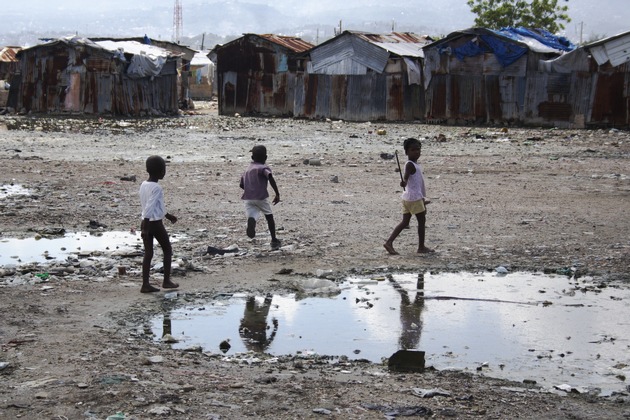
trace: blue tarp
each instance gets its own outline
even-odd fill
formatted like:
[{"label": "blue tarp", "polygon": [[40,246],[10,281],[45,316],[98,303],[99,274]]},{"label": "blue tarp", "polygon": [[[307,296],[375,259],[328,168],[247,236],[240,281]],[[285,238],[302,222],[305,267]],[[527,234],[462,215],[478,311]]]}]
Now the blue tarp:
[{"label": "blue tarp", "polygon": [[[528,52],[528,47],[521,44],[529,39],[534,39],[540,43],[559,52],[566,52],[574,50],[577,47],[564,37],[558,37],[542,29],[532,30],[520,27],[518,28],[503,28],[500,30],[485,30],[479,31],[478,38],[475,38],[465,44],[450,50],[458,59],[462,60],[466,57],[473,57],[488,52],[492,52],[497,58],[501,65],[505,67],[513,63]],[[441,48],[439,52],[443,53],[449,48]],[[507,40],[507,39],[522,43],[518,44]],[[492,35],[494,33],[499,36]]]},{"label": "blue tarp", "polygon": [[482,35],[481,38],[491,49],[502,66],[505,67],[517,61],[519,58],[527,53],[528,48],[521,45],[508,42],[496,37],[488,35]]},{"label": "blue tarp", "polygon": [[522,27],[518,27],[514,28],[503,28],[500,30],[494,32],[517,41],[522,41],[522,37],[535,39],[541,43],[557,50],[568,52],[573,50],[577,47],[569,41],[566,37],[558,37],[543,29],[537,29],[533,30]]}]

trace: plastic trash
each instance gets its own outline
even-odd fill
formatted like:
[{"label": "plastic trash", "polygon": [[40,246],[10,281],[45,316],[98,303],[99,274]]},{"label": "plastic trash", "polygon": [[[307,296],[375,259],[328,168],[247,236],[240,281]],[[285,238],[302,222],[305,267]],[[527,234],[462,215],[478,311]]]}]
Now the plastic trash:
[{"label": "plastic trash", "polygon": [[315,278],[310,278],[306,279],[296,279],[291,282],[291,286],[296,290],[302,293],[313,295],[318,295],[337,294],[341,292],[339,286],[333,281],[325,279]]},{"label": "plastic trash", "polygon": [[503,275],[508,274],[508,269],[502,266],[499,266],[495,268],[496,273],[499,275]]},{"label": "plastic trash", "polygon": [[170,300],[175,299],[177,299],[178,295],[178,292],[174,291],[175,292],[169,292],[164,294],[164,299]]},{"label": "plastic trash", "polygon": [[122,420],[126,419],[125,415],[121,412],[117,412],[116,414],[108,416],[106,419],[107,420]]}]

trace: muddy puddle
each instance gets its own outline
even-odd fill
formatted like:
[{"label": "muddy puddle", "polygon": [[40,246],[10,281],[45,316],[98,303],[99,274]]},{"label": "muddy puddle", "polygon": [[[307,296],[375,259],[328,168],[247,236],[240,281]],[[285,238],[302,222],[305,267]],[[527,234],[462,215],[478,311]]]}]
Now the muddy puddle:
[{"label": "muddy puddle", "polygon": [[[426,365],[440,370],[453,369],[518,381],[530,381],[547,388],[567,385],[583,392],[598,388],[604,396],[627,387],[626,377],[630,375],[630,288],[619,286],[594,284],[591,279],[574,280],[566,276],[529,273],[467,273],[411,274],[407,273],[368,278],[349,278],[335,291],[319,296],[297,293],[283,295],[251,296],[240,294],[219,295],[205,305],[180,307],[151,320],[151,328],[157,340],[169,333],[178,341],[173,347],[182,349],[200,345],[207,352],[234,356],[246,352],[264,352],[272,355],[313,354],[363,359],[379,363],[401,348],[425,351]],[[226,341],[230,342],[228,350],[218,348]],[[172,292],[166,299],[178,299]]]},{"label": "muddy puddle", "polygon": [[28,238],[0,238],[0,266],[15,264],[42,263],[65,260],[70,256],[97,256],[101,253],[130,252],[142,248],[142,241],[139,233],[116,231],[106,232],[83,232],[67,233],[57,236],[43,236],[39,235]]}]

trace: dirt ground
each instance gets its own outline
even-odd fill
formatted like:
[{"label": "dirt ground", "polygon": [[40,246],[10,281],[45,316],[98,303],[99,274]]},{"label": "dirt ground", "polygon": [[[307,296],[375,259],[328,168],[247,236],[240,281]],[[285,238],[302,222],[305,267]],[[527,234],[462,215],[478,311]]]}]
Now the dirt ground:
[{"label": "dirt ground", "polygon": [[[166,302],[165,293],[140,294],[140,255],[112,256],[109,264],[57,263],[47,279],[34,275],[48,269],[43,267],[0,266],[0,417],[34,419],[104,419],[120,411],[128,418],[231,419],[251,417],[275,419],[317,418],[374,419],[408,416],[439,418],[555,418],[578,419],[630,418],[630,391],[606,397],[581,393],[549,392],[529,383],[501,381],[477,373],[427,370],[423,373],[388,372],[387,365],[342,358],[332,363],[321,357],[250,355],[227,359],[218,351],[177,350],[158,342],[143,325],[166,305],[193,302],[215,294],[239,292],[258,294],[285,292],[290,278],[323,273],[335,280],[356,272],[369,274],[402,271],[488,271],[500,266],[516,270],[572,273],[578,277],[591,276],[596,282],[630,281],[630,133],[613,129],[575,130],[363,123],[218,117],[212,104],[199,104],[196,110],[179,117],[141,120],[0,116],[0,185],[18,184],[32,191],[30,195],[0,197],[0,229],[2,238],[24,238],[55,231],[76,232],[99,226],[101,230],[129,231],[139,226],[138,186],[146,178],[144,159],[158,153],[169,160],[164,186],[167,209],[180,220],[166,226],[171,234],[185,237],[174,244],[174,281],[181,283],[177,300]],[[412,136],[420,138],[428,192],[427,245],[436,249],[436,254],[418,256],[416,230],[404,231],[394,245],[401,255],[387,255],[382,245],[400,218],[400,182],[392,152],[403,154],[402,139]],[[272,251],[264,228],[254,240],[247,238],[238,180],[249,161],[249,148],[264,143],[283,200],[274,209],[282,249]],[[206,247],[238,247],[239,253],[230,257],[202,255]],[[440,389],[448,395],[420,398],[416,389]],[[118,274],[118,266],[126,267],[126,274]],[[159,271],[152,276],[159,285]]]}]

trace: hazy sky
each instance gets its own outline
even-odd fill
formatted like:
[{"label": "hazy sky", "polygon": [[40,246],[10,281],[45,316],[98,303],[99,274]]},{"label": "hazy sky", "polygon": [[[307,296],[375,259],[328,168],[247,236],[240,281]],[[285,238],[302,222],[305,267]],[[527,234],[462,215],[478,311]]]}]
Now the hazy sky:
[{"label": "hazy sky", "polygon": [[[444,35],[450,31],[472,27],[474,18],[465,0],[377,0],[300,0],[234,0],[230,1],[212,0],[182,0],[184,29],[198,30],[191,24],[198,16],[191,16],[200,4],[224,3],[243,6],[247,4],[268,5],[286,16],[300,17],[302,21],[312,15],[317,19],[328,18],[328,22],[312,22],[318,24],[333,24],[339,20],[350,21],[358,16],[362,19],[414,21],[425,27],[436,27],[436,34]],[[56,24],[63,25],[64,15],[71,16],[81,14],[83,21],[93,19],[105,25],[118,14],[122,18],[138,17],[139,11],[161,11],[162,21],[159,25],[170,27],[163,30],[172,29],[172,12],[176,0],[98,0],[90,2],[83,0],[33,0],[11,1],[5,0],[0,8],[0,33],[14,31],[27,27],[31,30],[40,24],[35,17],[46,20],[48,26]],[[630,0],[560,0],[561,4],[567,4],[572,22],[568,23],[564,34],[576,41],[582,30],[583,38],[609,36],[630,30]],[[258,16],[236,16],[226,13],[227,7],[208,8],[208,20],[215,19],[224,22],[234,20],[228,27],[240,34],[248,29],[246,25]],[[277,22],[267,16],[261,19],[254,28],[262,33],[277,30]],[[397,11],[388,16],[385,9],[398,7]],[[407,14],[399,10],[409,10]],[[241,24],[245,30],[239,30]]]}]

